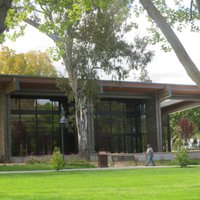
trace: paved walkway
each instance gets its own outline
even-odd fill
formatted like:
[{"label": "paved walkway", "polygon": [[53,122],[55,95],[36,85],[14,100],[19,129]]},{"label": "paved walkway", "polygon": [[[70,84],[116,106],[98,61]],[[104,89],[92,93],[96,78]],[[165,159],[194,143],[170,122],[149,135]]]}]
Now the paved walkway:
[{"label": "paved walkway", "polygon": [[[158,168],[168,168],[179,167],[177,166],[122,166],[118,167],[114,167],[98,168],[86,168],[70,169],[64,169],[59,171],[64,172],[70,171],[68,172],[75,171],[97,171],[114,170],[118,170],[135,169],[141,169]],[[40,173],[55,172],[55,170],[29,170],[25,171],[0,171],[0,174],[16,174],[33,173]],[[196,164],[195,166],[197,166]]]}]

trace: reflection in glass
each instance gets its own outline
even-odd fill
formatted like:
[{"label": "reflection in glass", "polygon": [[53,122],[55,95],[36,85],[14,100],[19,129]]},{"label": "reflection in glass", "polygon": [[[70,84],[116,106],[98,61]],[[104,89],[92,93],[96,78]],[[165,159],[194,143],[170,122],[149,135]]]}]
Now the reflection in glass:
[{"label": "reflection in glass", "polygon": [[[12,156],[37,155],[44,155],[51,154],[55,146],[60,146],[60,129],[59,120],[60,116],[59,107],[59,101],[52,101],[48,99],[23,99],[13,98],[11,101],[11,123],[12,145]],[[76,148],[70,143],[69,147],[65,148],[68,150],[73,146],[73,150]],[[65,141],[67,137],[65,134]],[[74,135],[71,136],[73,140]]]},{"label": "reflection in glass", "polygon": [[141,100],[127,99],[110,99],[105,101],[102,99],[99,104],[97,104],[96,112],[96,116],[94,121],[95,139],[95,151],[97,152],[102,150],[109,151],[113,153],[122,152],[127,153],[142,152],[143,147],[145,146],[146,131],[145,107]]},{"label": "reflection in glass", "polygon": [[37,99],[37,110],[52,110],[52,105],[53,105],[51,101],[47,99]]}]

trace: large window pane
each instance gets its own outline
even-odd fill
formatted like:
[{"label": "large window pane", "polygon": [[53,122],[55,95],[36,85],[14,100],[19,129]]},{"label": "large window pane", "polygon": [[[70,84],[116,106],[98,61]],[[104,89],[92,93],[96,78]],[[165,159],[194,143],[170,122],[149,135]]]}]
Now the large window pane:
[{"label": "large window pane", "polygon": [[11,99],[11,109],[14,110],[19,110],[19,101],[20,103],[19,99]]},{"label": "large window pane", "polygon": [[124,134],[124,121],[123,116],[112,116],[112,133],[115,134]]},{"label": "large window pane", "polygon": [[46,110],[44,111],[48,110],[52,110],[52,102],[50,100],[46,99],[38,99],[37,102],[37,110]]},{"label": "large window pane", "polygon": [[35,110],[35,106],[36,104],[35,99],[20,99],[20,109],[23,110]]},{"label": "large window pane", "polygon": [[59,148],[61,144],[60,139],[60,129],[59,120],[60,116],[59,107],[59,101],[52,101],[48,99],[17,99],[13,98],[11,102],[11,122],[12,144],[12,156],[32,155],[36,155],[51,154],[53,150],[53,147],[58,146]]},{"label": "large window pane", "polygon": [[118,99],[111,99],[106,101],[102,100],[97,106],[95,122],[95,141],[97,140],[95,149],[96,151],[107,150],[113,152],[126,152],[130,153],[137,152],[142,152],[142,146],[144,143],[146,136],[145,137],[146,132],[145,121],[146,120],[145,115],[145,107],[141,100],[127,99],[122,100]]}]

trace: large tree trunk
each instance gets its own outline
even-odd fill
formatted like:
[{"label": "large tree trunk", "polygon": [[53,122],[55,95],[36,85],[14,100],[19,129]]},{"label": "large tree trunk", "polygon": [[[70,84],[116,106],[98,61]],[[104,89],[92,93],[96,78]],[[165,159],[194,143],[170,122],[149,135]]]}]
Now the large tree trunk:
[{"label": "large tree trunk", "polygon": [[166,19],[162,16],[158,10],[154,5],[152,2],[152,0],[140,0],[140,1],[144,8],[147,12],[150,18],[151,17],[153,19],[156,24],[160,29],[170,44],[179,60],[185,69],[189,77],[200,87],[200,73],[198,69],[194,63],[191,59],[183,46],[177,36],[174,32],[170,26],[166,21]]},{"label": "large tree trunk", "polygon": [[200,0],[196,0],[196,2],[198,10],[199,16],[200,14]]},{"label": "large tree trunk", "polygon": [[65,64],[68,75],[69,83],[71,87],[75,101],[76,124],[78,135],[78,146],[79,154],[83,157],[87,159],[89,159],[90,154],[89,150],[88,131],[88,109],[87,98],[83,93],[82,91],[78,89],[78,81],[75,70],[74,72],[73,70],[71,53],[72,51],[73,42],[69,40],[68,41],[67,50],[65,55],[62,57]]},{"label": "large tree trunk", "polygon": [[7,13],[11,5],[12,0],[0,0],[0,33],[1,35],[6,28],[5,24],[4,24],[6,16],[7,16]]},{"label": "large tree trunk", "polygon": [[88,113],[87,98],[83,95],[77,95],[76,104],[77,104],[76,111],[76,120],[78,135],[78,142],[79,152],[81,156],[87,159],[89,159],[90,151],[89,153],[88,135]]}]

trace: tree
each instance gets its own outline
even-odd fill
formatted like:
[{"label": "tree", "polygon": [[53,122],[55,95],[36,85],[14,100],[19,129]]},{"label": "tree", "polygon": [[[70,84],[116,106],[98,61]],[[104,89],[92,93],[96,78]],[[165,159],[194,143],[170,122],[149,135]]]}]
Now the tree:
[{"label": "tree", "polygon": [[74,1],[70,0],[63,0],[57,1],[47,0],[43,0],[28,1],[19,1],[11,11],[8,20],[8,24],[12,27],[18,23],[20,19],[38,29],[50,37],[55,43],[57,47],[56,52],[54,50],[54,55],[56,55],[56,59],[62,58],[64,64],[68,75],[69,84],[72,90],[75,103],[76,113],[76,120],[79,142],[79,151],[81,155],[87,157],[89,156],[88,134],[87,118],[88,114],[88,107],[91,103],[90,100],[94,93],[99,76],[99,72],[103,72],[109,75],[111,74],[114,79],[122,80],[125,77],[127,77],[131,69],[137,69],[148,64],[151,60],[153,53],[147,50],[147,40],[136,37],[135,41],[135,45],[124,40],[124,34],[131,30],[131,26],[126,20],[129,15],[130,0],[109,1],[109,0],[96,1],[86,0],[85,1],[79,0]]},{"label": "tree", "polygon": [[0,50],[0,66],[1,64],[0,74],[13,74],[26,75],[47,76],[55,77],[56,75],[56,70],[52,64],[51,60],[45,52],[36,51],[32,51],[25,53],[21,53],[17,54],[14,50],[10,49],[7,47],[3,47],[1,52]]},{"label": "tree", "polygon": [[8,11],[11,6],[12,0],[0,0],[0,34],[2,34],[6,28],[5,21],[7,14]]},{"label": "tree", "polygon": [[188,151],[188,150],[183,147],[181,147],[180,150],[179,150],[175,153],[175,157],[174,160],[177,165],[180,165],[180,167],[187,167],[187,166],[190,162],[190,155]]},{"label": "tree", "polygon": [[59,148],[55,147],[55,149],[54,149],[50,164],[51,164],[51,165],[57,172],[63,168],[64,168],[65,162],[63,159],[62,155]]},{"label": "tree", "polygon": [[[188,54],[177,36],[170,25],[175,24],[173,23],[179,22],[181,23],[189,19],[187,18],[184,19],[185,15],[182,14],[186,12],[185,6],[181,6],[182,1],[174,1],[175,5],[179,5],[179,9],[176,11],[168,8],[167,4],[164,0],[153,3],[152,0],[140,0],[141,3],[144,8],[147,12],[150,18],[154,21],[157,26],[162,32],[174,51],[177,57],[186,71],[189,77],[196,83],[199,88],[200,86],[200,73],[197,67],[192,60]],[[194,12],[194,16],[199,19],[200,4],[200,0],[196,0],[196,10],[198,10],[198,12]],[[195,30],[199,30],[199,28],[194,22],[191,27]],[[154,4],[155,4],[162,9],[160,11],[156,8]],[[160,13],[167,14],[167,16],[163,17]],[[179,26],[179,30],[181,30],[183,26]],[[194,1],[192,0],[191,1],[191,5],[193,5]],[[167,19],[171,23],[169,24],[168,22],[167,24]],[[168,15],[168,19],[164,18],[167,17]],[[189,14],[189,8],[187,11],[188,11]]]},{"label": "tree", "polygon": [[178,126],[180,127],[180,134],[182,139],[184,139],[185,143],[186,146],[187,144],[188,137],[189,139],[194,133],[195,128],[194,123],[187,117],[186,116],[182,117],[178,122]]},{"label": "tree", "polygon": [[200,123],[198,116],[199,116],[199,108],[195,108],[191,109],[179,112],[173,113],[170,116],[170,127],[172,134],[173,132],[172,141],[172,145],[174,150],[180,149],[180,148],[183,144],[187,145],[188,139],[193,138],[193,139],[197,138],[197,135],[195,134],[198,134]]}]

